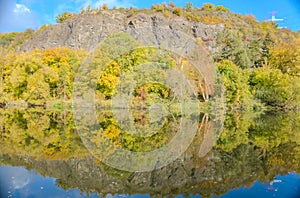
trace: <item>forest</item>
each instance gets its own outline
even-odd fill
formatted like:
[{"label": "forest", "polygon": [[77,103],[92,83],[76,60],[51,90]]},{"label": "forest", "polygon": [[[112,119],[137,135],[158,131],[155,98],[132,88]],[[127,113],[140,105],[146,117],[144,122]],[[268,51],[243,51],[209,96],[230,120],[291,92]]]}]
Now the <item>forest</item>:
[{"label": "forest", "polygon": [[[300,117],[298,112],[300,107],[300,31],[294,32],[285,28],[280,28],[273,22],[258,22],[254,16],[237,14],[222,6],[208,3],[199,8],[188,2],[183,9],[172,2],[152,5],[150,9],[122,8],[109,9],[105,4],[97,8],[85,7],[78,13],[65,12],[57,15],[57,25],[44,25],[36,30],[28,29],[23,32],[0,33],[0,135],[1,153],[0,164],[21,165],[30,169],[35,168],[40,173],[47,176],[57,172],[55,167],[43,167],[41,162],[63,161],[72,164],[72,160],[91,159],[91,166],[104,169],[108,175],[112,175],[119,179],[127,178],[131,175],[127,172],[114,169],[100,162],[97,156],[90,157],[91,153],[83,139],[87,139],[98,147],[103,143],[99,131],[80,132],[74,114],[74,89],[80,96],[85,97],[85,89],[95,88],[95,100],[97,108],[97,121],[104,135],[115,145],[137,152],[145,152],[160,148],[172,139],[180,125],[180,120],[186,117],[195,118],[195,110],[199,111],[197,132],[192,143],[184,154],[183,166],[197,168],[206,167],[210,160],[214,177],[204,181],[192,183],[171,192],[173,196],[178,195],[180,190],[190,193],[199,193],[200,188],[203,196],[219,195],[241,185],[250,187],[255,180],[270,181],[277,175],[300,170],[300,146],[299,125]],[[204,79],[193,67],[187,58],[180,58],[169,51],[146,47],[126,33],[109,34],[109,42],[104,42],[94,52],[87,75],[82,75],[81,79],[86,84],[77,84],[76,75],[81,72],[81,67],[91,56],[88,50],[81,48],[76,49],[66,46],[42,49],[38,48],[24,52],[19,50],[22,45],[54,26],[58,26],[80,17],[86,17],[110,12],[123,13],[129,18],[139,14],[158,15],[168,19],[179,18],[185,21],[205,24],[212,28],[218,26],[222,27],[213,41],[195,38],[197,44],[207,50],[217,74],[214,84],[218,94],[210,93]],[[162,74],[167,68],[183,72],[188,78],[201,108],[188,112],[178,113],[178,105],[180,101],[170,87],[156,81],[162,82],[167,78]],[[108,108],[116,95],[132,91],[129,108],[132,120],[137,132],[147,133],[148,136],[137,136],[128,129],[121,128],[120,123],[123,112]],[[65,189],[78,188],[82,191],[97,191],[92,187],[78,186],[76,179],[80,174],[71,177],[63,172],[57,180],[57,185]],[[139,46],[115,58],[114,50],[123,51],[122,46],[110,45],[122,39],[127,46]],[[151,107],[160,102],[170,109],[164,109],[157,116],[150,113]],[[144,80],[151,81],[130,90],[130,85]],[[149,71],[156,74],[148,76],[143,73]],[[93,119],[87,116],[82,121]],[[115,153],[113,148],[107,155]]]},{"label": "forest", "polygon": [[[226,7],[209,4],[204,4],[202,8],[194,7],[191,3],[187,3],[185,8],[176,7],[173,2],[169,4],[162,4],[152,5],[151,9],[145,10],[149,13],[163,13],[163,17],[182,17],[189,21],[195,21],[207,24],[223,24],[226,28],[219,32],[215,42],[214,51],[210,51],[210,55],[216,66],[221,82],[225,86],[226,108],[239,110],[268,108],[277,109],[298,109],[300,101],[300,34],[287,29],[279,29],[275,23],[265,22],[258,22],[252,14],[244,16],[230,12]],[[67,47],[61,47],[46,49],[38,49],[28,52],[17,52],[17,47],[49,27],[45,25],[36,31],[28,29],[24,32],[16,32],[0,34],[0,76],[0,102],[1,106],[21,105],[30,106],[51,106],[63,103],[72,103],[72,97],[74,86],[74,78],[82,62],[89,53],[83,49],[71,49]],[[156,56],[154,50],[140,49],[131,52],[120,57],[116,60],[109,60],[109,65],[101,75],[97,83],[97,95],[100,100],[106,100],[111,98],[114,88],[118,85],[120,76],[116,68],[121,67],[125,71],[147,61],[151,57]],[[89,6],[77,14],[65,12],[57,16],[57,22],[62,23],[72,18],[87,14],[96,14],[107,10],[107,6],[103,5],[99,8],[93,9]],[[170,94],[166,88],[156,84],[148,85],[145,91],[149,94],[153,93],[171,99]],[[162,62],[171,67],[175,61],[175,57],[164,55],[155,61]],[[145,11],[133,8],[128,9],[120,8],[113,8],[121,12],[126,12],[132,15]],[[200,101],[202,96],[203,89],[198,86]],[[220,13],[227,13],[228,18],[220,18]],[[205,41],[199,41],[199,45],[205,45]],[[248,26],[240,25],[241,21]],[[137,89],[136,95],[140,94]],[[140,91],[145,89],[139,87]]]}]

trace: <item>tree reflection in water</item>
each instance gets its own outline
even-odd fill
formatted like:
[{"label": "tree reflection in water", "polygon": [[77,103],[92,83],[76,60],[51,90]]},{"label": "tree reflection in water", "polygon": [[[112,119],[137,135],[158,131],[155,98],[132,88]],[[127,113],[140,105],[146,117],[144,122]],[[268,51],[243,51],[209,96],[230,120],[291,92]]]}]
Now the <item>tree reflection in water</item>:
[{"label": "tree reflection in water", "polygon": [[[223,129],[218,133],[219,126],[206,114],[202,114],[199,124],[198,131],[192,143],[181,157],[165,167],[149,172],[127,172],[114,169],[104,164],[98,159],[91,155],[82,143],[77,133],[71,112],[63,112],[39,109],[15,110],[6,110],[0,109],[0,123],[1,165],[18,166],[24,166],[28,169],[34,169],[42,175],[57,178],[56,185],[66,190],[76,188],[83,192],[98,193],[104,195],[109,193],[114,194],[127,194],[146,193],[152,195],[166,195],[173,196],[181,194],[201,194],[204,198],[213,195],[221,195],[240,186],[252,186],[254,181],[271,182],[277,174],[284,175],[294,171],[300,174],[300,115],[296,112],[288,112],[266,113],[262,115],[227,113]],[[164,129],[150,140],[129,138],[127,134],[113,130],[118,126],[111,116],[105,113],[97,117],[107,129],[112,130],[107,132],[112,141],[128,148],[137,150],[154,149],[169,140],[173,136],[172,131],[172,118],[164,125]],[[138,122],[144,119],[147,124],[147,119],[137,114]],[[145,145],[138,141],[146,141]],[[118,135],[124,135],[121,139]],[[122,138],[128,139],[123,142]]]}]

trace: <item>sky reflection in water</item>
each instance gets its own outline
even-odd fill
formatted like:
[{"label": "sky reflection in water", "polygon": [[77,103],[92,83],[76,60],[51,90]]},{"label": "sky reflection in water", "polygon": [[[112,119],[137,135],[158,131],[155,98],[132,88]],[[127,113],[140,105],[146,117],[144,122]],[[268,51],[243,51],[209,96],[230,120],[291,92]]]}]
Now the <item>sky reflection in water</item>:
[{"label": "sky reflection in water", "polygon": [[[44,177],[33,170],[27,170],[23,167],[0,166],[0,175],[1,197],[26,197],[30,198],[37,197],[82,197],[98,197],[98,194],[91,194],[81,193],[78,189],[64,190],[56,186],[56,178]],[[245,198],[260,197],[264,198],[275,197],[296,198],[300,196],[300,174],[292,172],[284,176],[277,175],[273,182],[267,183],[262,183],[256,180],[251,187],[241,187],[237,189],[233,189],[220,197],[224,198],[241,197]],[[109,194],[105,197],[151,197],[147,194],[141,195],[143,194],[129,195],[123,194],[113,195]],[[192,197],[201,197],[198,195],[189,195]],[[183,194],[177,197],[184,197]]]}]

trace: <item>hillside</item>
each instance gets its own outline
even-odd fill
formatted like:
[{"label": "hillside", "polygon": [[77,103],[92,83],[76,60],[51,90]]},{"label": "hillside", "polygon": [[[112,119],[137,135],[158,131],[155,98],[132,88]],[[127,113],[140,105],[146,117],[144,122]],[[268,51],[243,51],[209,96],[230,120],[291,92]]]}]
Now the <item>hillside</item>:
[{"label": "hillside", "polygon": [[[137,29],[148,28],[152,30],[152,32],[145,32],[145,34],[155,34],[155,38],[161,38],[162,35],[167,34],[165,28],[182,31],[195,38],[200,38],[205,41],[206,41],[209,46],[213,46],[215,39],[216,41],[217,32],[221,31],[224,27],[223,25],[212,25],[189,21],[181,17],[166,18],[162,13],[151,12],[147,14],[142,12],[137,13],[129,17],[127,13],[123,13],[119,11],[111,10],[113,11],[105,11],[95,14],[85,14],[74,17],[60,24],[48,28],[31,39],[26,41],[17,51],[32,51],[34,48],[43,49],[64,46],[66,46],[72,49],[84,49],[88,51],[92,50],[110,34],[116,33],[122,31],[126,31],[129,29]],[[160,43],[159,39],[151,42],[156,43]]]},{"label": "hillside", "polygon": [[[202,8],[194,7],[187,3],[185,8],[177,7],[173,4],[162,4],[152,5],[151,9],[122,8],[109,10],[105,6],[95,9],[88,7],[77,14],[66,12],[57,16],[58,25],[44,25],[37,31],[27,30],[23,33],[9,33],[0,35],[0,43],[2,56],[1,63],[3,69],[2,76],[2,81],[5,85],[2,89],[1,104],[6,104],[8,100],[28,102],[33,105],[41,105],[48,101],[65,100],[70,100],[72,96],[74,75],[84,57],[95,49],[107,36],[122,32],[128,32],[136,41],[142,35],[145,42],[159,46],[172,35],[174,42],[171,47],[175,50],[177,42],[181,48],[185,44],[181,42],[184,34],[206,49],[211,58],[216,64],[225,86],[228,106],[234,108],[256,108],[260,104],[287,109],[299,107],[299,79],[300,61],[299,50],[300,35],[287,29],[278,29],[275,23],[259,22],[251,15],[243,16],[232,12],[222,6],[215,7],[211,4],[204,4]],[[97,85],[100,90],[100,98],[110,98],[112,87],[116,86],[117,81],[112,81],[108,84],[101,84],[100,80]],[[33,60],[39,67],[29,69],[32,65],[25,67],[15,61],[24,61],[28,59]],[[209,96],[204,94],[208,88],[197,87],[197,93],[206,100]],[[51,68],[52,76],[43,69],[45,66]],[[40,83],[40,89],[28,87],[31,85]],[[34,74],[34,80],[30,83],[29,77]],[[36,83],[36,79],[43,79],[43,82]],[[186,54],[190,53],[191,48],[187,47]],[[140,60],[146,61],[140,53]],[[117,74],[109,74],[112,79]],[[166,56],[162,62],[168,62]],[[172,61],[177,61],[175,57],[171,57]],[[138,64],[132,59],[132,65]],[[24,79],[15,82],[15,78]],[[202,83],[201,77],[197,82]],[[67,67],[68,74],[64,73]],[[41,71],[37,76],[36,71]],[[70,75],[67,79],[65,75]],[[237,77],[237,81],[233,81]]]}]

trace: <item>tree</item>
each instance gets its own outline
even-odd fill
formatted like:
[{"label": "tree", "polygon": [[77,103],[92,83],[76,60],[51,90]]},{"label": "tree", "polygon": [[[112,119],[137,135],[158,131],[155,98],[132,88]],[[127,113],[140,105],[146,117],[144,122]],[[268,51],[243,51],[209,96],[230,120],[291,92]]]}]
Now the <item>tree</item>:
[{"label": "tree", "polygon": [[279,69],[273,69],[268,66],[264,66],[256,69],[251,73],[250,78],[250,86],[252,87],[252,91],[255,97],[260,100],[264,103],[271,106],[282,107],[288,108],[288,100],[294,100],[293,87],[296,87],[292,83],[292,81],[287,74],[283,74]]},{"label": "tree", "polygon": [[220,61],[224,59],[228,59],[232,61],[238,66],[243,69],[248,68],[250,68],[254,63],[250,60],[249,55],[249,50],[247,45],[248,44],[243,41],[242,36],[242,35],[236,32],[231,32],[227,30],[223,31],[225,32],[219,33],[217,40],[217,45],[219,48],[218,52],[214,55],[215,62],[216,61]]},{"label": "tree", "polygon": [[9,78],[8,84],[7,85],[9,88],[9,90],[8,90],[12,96],[12,98],[10,99],[16,100],[20,99],[24,99],[23,94],[25,93],[27,86],[27,81],[28,75],[25,71],[24,68],[17,68],[13,70]]},{"label": "tree", "polygon": [[50,98],[50,89],[49,84],[45,82],[45,76],[43,70],[41,69],[36,72],[28,77],[26,93],[24,97],[26,101],[30,103],[30,104],[39,105],[44,105]]},{"label": "tree", "polygon": [[73,13],[67,11],[63,13],[56,16],[56,22],[58,23],[62,23],[68,19],[72,18],[74,15]]},{"label": "tree", "polygon": [[186,2],[185,7],[187,11],[191,11],[193,8],[193,3],[191,2]]},{"label": "tree", "polygon": [[221,79],[226,89],[226,101],[228,106],[232,108],[246,108],[251,104],[249,103],[252,98],[250,91],[250,88],[248,84],[248,77],[249,79],[248,73],[235,65],[232,61],[228,60],[224,60],[222,61],[217,63],[218,70],[221,75]]},{"label": "tree", "polygon": [[287,73],[292,75],[296,75],[300,73],[300,64],[299,55],[300,51],[297,51],[297,48],[299,48],[300,41],[299,43],[294,42],[296,43],[280,43],[274,46],[270,49],[269,62],[270,66],[277,69],[281,70],[283,73]]}]

